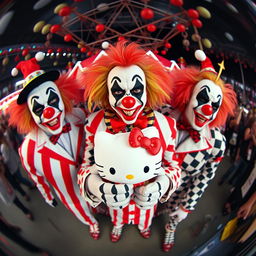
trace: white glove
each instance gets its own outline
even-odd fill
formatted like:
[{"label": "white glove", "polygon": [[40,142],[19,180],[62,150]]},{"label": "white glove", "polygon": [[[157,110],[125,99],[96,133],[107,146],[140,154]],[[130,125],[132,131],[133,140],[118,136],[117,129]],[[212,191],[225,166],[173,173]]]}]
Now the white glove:
[{"label": "white glove", "polygon": [[134,200],[138,206],[139,207],[144,209],[148,209],[153,207],[154,205],[158,203],[159,199],[166,193],[170,185],[170,181],[168,177],[165,175],[159,175],[154,182],[150,183],[145,186],[137,187],[135,190],[135,196]]},{"label": "white glove", "polygon": [[105,203],[108,207],[115,208],[122,208],[128,205],[131,199],[131,195],[133,194],[133,185],[131,184],[115,184],[108,182],[103,181],[99,175],[95,174],[91,174],[87,179],[86,183],[87,189],[87,191],[93,195],[101,201]]},{"label": "white glove", "polygon": [[179,222],[180,222],[186,218],[189,212],[190,211],[186,211],[181,208],[183,207],[179,207],[177,210],[169,214],[169,216],[174,217],[175,217],[175,219]]}]

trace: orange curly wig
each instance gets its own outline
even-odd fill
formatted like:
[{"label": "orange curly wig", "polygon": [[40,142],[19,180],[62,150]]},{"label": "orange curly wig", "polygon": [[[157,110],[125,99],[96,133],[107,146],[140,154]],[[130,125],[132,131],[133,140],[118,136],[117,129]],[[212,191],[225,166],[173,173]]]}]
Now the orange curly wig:
[{"label": "orange curly wig", "polygon": [[164,103],[170,100],[170,96],[172,91],[172,85],[169,73],[160,63],[149,56],[145,54],[147,53],[135,43],[128,44],[125,42],[118,42],[116,46],[110,46],[108,50],[106,51],[107,55],[101,57],[84,71],[79,78],[81,84],[85,86],[84,99],[87,102],[89,111],[93,111],[93,109],[97,107],[104,108],[111,108],[108,99],[107,77],[110,71],[116,66],[126,67],[132,65],[137,65],[144,71],[146,79],[147,101],[146,106],[153,108],[159,107]]},{"label": "orange curly wig", "polygon": [[[10,115],[9,121],[9,125],[17,127],[18,132],[22,134],[26,134],[33,130],[38,128],[37,124],[34,121],[27,104],[18,105],[16,101],[13,101],[9,106],[6,113]],[[80,85],[73,78],[68,76],[68,73],[62,73],[58,79],[55,82],[61,94],[62,99],[64,103],[65,108],[65,112],[68,113],[72,111],[73,103],[78,103],[82,101],[81,90]]]},{"label": "orange curly wig", "polygon": [[184,112],[193,92],[195,85],[200,81],[204,79],[208,79],[212,81],[221,88],[223,94],[223,98],[222,103],[216,117],[209,125],[211,127],[218,127],[225,124],[228,115],[234,115],[235,106],[237,105],[237,98],[235,92],[230,84],[225,84],[223,80],[219,79],[216,82],[216,74],[206,71],[202,72],[196,67],[189,67],[179,70],[174,70],[171,74],[173,82],[175,85],[175,89],[174,87],[175,94],[171,101],[172,108],[178,109],[181,113],[185,113]]}]

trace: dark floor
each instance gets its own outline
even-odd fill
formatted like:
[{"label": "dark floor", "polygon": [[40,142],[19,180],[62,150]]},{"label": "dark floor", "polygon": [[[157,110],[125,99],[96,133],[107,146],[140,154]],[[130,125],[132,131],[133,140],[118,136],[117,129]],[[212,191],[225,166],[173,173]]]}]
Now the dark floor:
[{"label": "dark floor", "polygon": [[[145,255],[149,256],[164,255],[183,256],[188,254],[212,237],[223,224],[227,222],[227,217],[223,217],[221,213],[222,207],[227,197],[230,193],[230,186],[226,185],[218,186],[219,177],[223,174],[230,164],[229,158],[226,157],[219,166],[216,176],[207,189],[197,205],[196,210],[177,227],[175,247],[168,254],[161,251],[161,242],[163,238],[165,221],[165,216],[158,217],[153,220],[152,229],[152,236],[148,239],[144,239],[140,236],[136,227],[131,225],[125,227],[121,240],[117,243],[112,243],[109,238],[109,234],[111,229],[111,224],[109,218],[105,216],[98,216],[101,229],[101,237],[97,242],[88,236],[88,227],[79,222],[60,202],[56,208],[52,208],[46,204],[37,190],[27,190],[32,201],[23,203],[33,212],[35,219],[32,221],[28,220],[21,211],[14,206],[8,207],[1,202],[0,203],[2,214],[8,221],[22,228],[22,236],[33,243],[50,251],[53,256],[94,256],[98,255],[107,256]],[[9,240],[4,238],[0,235],[1,239],[0,243],[7,245],[14,256],[30,256],[38,254],[32,254],[23,249]],[[205,220],[210,220],[207,226],[203,226]]]}]

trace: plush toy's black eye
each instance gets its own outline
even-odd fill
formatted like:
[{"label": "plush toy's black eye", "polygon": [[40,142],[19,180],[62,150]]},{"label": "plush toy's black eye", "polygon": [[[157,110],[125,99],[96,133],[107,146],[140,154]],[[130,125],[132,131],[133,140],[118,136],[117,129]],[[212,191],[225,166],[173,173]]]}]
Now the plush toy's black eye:
[{"label": "plush toy's black eye", "polygon": [[112,166],[109,170],[112,175],[114,175],[116,172],[114,168]]},{"label": "plush toy's black eye", "polygon": [[144,167],[144,172],[147,173],[149,172],[149,167],[147,166]]}]

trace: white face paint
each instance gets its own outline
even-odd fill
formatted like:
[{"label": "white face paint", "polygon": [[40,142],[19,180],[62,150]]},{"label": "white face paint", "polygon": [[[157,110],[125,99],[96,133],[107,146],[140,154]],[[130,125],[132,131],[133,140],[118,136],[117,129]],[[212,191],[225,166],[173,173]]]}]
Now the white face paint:
[{"label": "white face paint", "polygon": [[126,124],[132,124],[136,121],[138,116],[141,112],[145,106],[147,100],[146,91],[146,82],[145,75],[142,69],[139,66],[134,65],[127,67],[123,67],[117,66],[112,69],[109,73],[107,81],[109,96],[109,102],[112,108],[113,108]]},{"label": "white face paint", "polygon": [[62,100],[61,95],[55,83],[51,81],[48,81],[43,83],[39,86],[32,90],[28,96],[27,103],[32,116],[37,125],[44,131],[48,134],[52,135],[60,133],[62,130],[65,113],[64,110],[64,104]]},{"label": "white face paint", "polygon": [[221,105],[223,96],[221,89],[217,84],[216,86],[212,80],[204,79],[197,83],[195,87],[191,98],[187,106],[185,111],[185,115],[189,123],[195,130],[199,131],[201,130],[215,119]]}]

